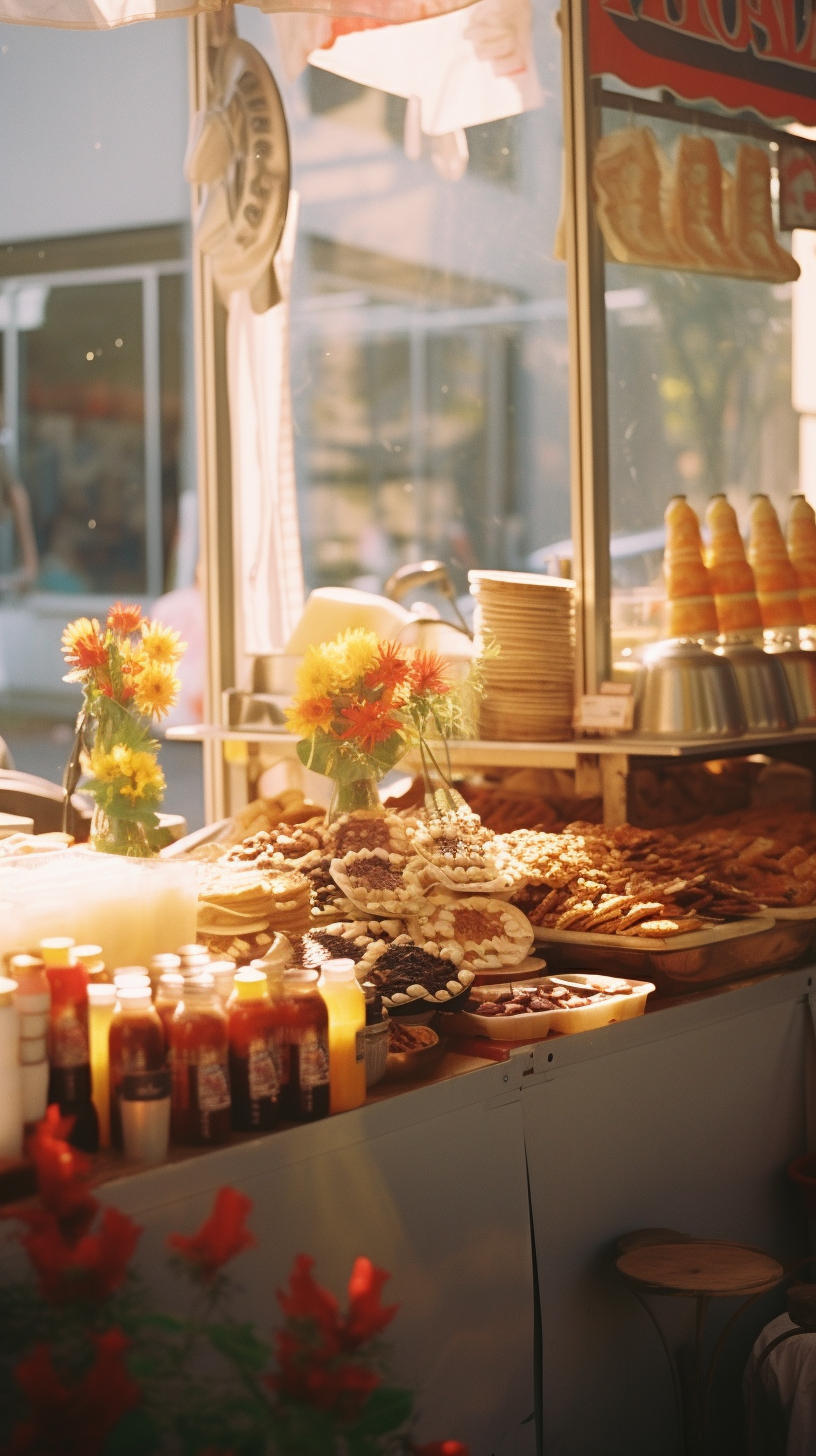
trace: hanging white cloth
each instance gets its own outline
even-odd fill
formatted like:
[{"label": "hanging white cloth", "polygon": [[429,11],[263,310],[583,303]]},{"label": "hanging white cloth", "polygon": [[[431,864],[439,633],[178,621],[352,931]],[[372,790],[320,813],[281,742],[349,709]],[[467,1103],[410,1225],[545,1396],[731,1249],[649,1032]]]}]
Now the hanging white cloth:
[{"label": "hanging white cloth", "polygon": [[[786,1456],[812,1456],[816,1446],[816,1333],[800,1333],[780,1344],[763,1364],[760,1379],[769,1397],[775,1401],[784,1414],[788,1430]],[[756,1340],[747,1364],[743,1384],[746,1399],[758,1360],[766,1346],[774,1339],[794,1327],[789,1315],[784,1314],[771,1321]]]},{"label": "hanging white cloth", "polygon": [[[108,29],[139,21],[220,12],[230,0],[0,0],[0,22],[74,29]],[[347,15],[368,16],[389,24],[415,19],[418,14],[437,15],[471,0],[240,0],[265,12],[300,11],[341,16]]]},{"label": "hanging white cloth", "polygon": [[297,509],[289,371],[289,308],[298,208],[298,194],[291,193],[285,229],[274,264],[282,301],[262,314],[255,313],[245,289],[230,296],[227,341],[228,385],[230,412],[238,621],[240,649],[249,656],[264,656],[282,650],[303,610],[304,594]]},{"label": "hanging white cloth", "polygon": [[543,99],[532,47],[532,16],[530,0],[477,0],[470,8],[398,25],[334,21],[329,17],[276,15],[274,23],[289,74],[295,73],[308,63],[358,83],[410,99],[419,98],[421,131],[430,137],[439,137],[539,107]]}]

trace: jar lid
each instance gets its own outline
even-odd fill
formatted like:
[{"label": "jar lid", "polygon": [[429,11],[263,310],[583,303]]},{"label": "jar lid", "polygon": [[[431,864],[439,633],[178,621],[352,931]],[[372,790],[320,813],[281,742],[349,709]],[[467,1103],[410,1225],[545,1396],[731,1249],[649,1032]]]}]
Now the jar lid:
[{"label": "jar lid", "polygon": [[76,946],[74,952],[77,959],[85,963],[103,960],[103,954],[101,945],[89,944]]},{"label": "jar lid", "polygon": [[158,985],[164,990],[177,990],[180,994],[185,984],[184,978],[179,971],[166,971],[160,975]]},{"label": "jar lid", "polygon": [[314,985],[318,982],[319,975],[318,971],[314,969],[303,967],[298,967],[287,970],[284,974],[284,982],[288,985]]},{"label": "jar lid", "polygon": [[234,980],[234,991],[238,1001],[248,1001],[265,999],[269,992],[267,973],[257,964],[236,972]]},{"label": "jar lid", "polygon": [[13,1005],[14,993],[18,990],[18,985],[16,981],[5,977],[0,977],[0,1007]]},{"label": "jar lid", "polygon": [[13,973],[13,977],[18,980],[30,974],[43,971],[45,967],[42,958],[23,953],[11,955],[8,962],[9,970]]},{"label": "jar lid", "polygon": [[152,955],[150,967],[152,971],[161,973],[179,971],[181,964],[181,958],[179,954],[165,953]]},{"label": "jar lid", "polygon": [[321,974],[330,982],[343,982],[355,980],[355,961],[341,958],[324,961],[321,965]]},{"label": "jar lid", "polygon": [[130,1010],[141,1009],[152,1005],[152,994],[149,982],[145,986],[134,984],[116,987],[117,998],[122,1010]]},{"label": "jar lid", "polygon": [[146,970],[141,967],[128,967],[114,972],[113,983],[117,988],[128,986],[139,986],[150,985],[150,978]]},{"label": "jar lid", "polygon": [[104,982],[91,983],[87,989],[88,998],[90,1006],[104,1006],[113,1005],[117,998],[117,989],[113,984]]},{"label": "jar lid", "polygon": [[67,968],[72,966],[76,963],[75,942],[71,937],[52,937],[41,940],[39,948],[45,965],[51,968]]},{"label": "jar lid", "polygon": [[185,1003],[191,1003],[216,999],[214,978],[205,971],[193,978],[185,979],[182,995]]}]

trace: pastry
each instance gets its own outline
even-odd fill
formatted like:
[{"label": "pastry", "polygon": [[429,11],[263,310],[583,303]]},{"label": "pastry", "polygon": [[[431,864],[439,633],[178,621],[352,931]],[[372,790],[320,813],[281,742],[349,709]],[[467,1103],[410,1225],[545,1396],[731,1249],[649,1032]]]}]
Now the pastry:
[{"label": "pastry", "polygon": [[428,1000],[446,1003],[467,991],[474,979],[474,973],[465,967],[454,965],[436,949],[431,950],[413,943],[395,943],[383,952],[366,978],[368,984],[372,984],[381,992],[383,1004],[392,1009]]},{"label": "pastry", "polygon": [[767,629],[797,628],[803,625],[802,610],[799,599],[797,577],[789,558],[777,515],[773,505],[767,495],[757,494],[752,499],[750,513],[750,532],[748,558],[753,568],[763,626]]},{"label": "pastry", "polygon": [[711,497],[706,514],[706,521],[710,536],[710,544],[706,553],[706,561],[715,602],[719,631],[725,634],[735,634],[762,631],[762,621],[752,568],[747,559],[735,512],[723,493]]},{"label": "pastry", "polygon": [[343,858],[335,858],[331,864],[331,875],[341,892],[357,910],[375,914],[400,917],[420,911],[426,902],[414,864],[404,857],[379,848],[348,852]]},{"label": "pastry", "polygon": [[439,954],[459,967],[474,971],[519,965],[528,956],[534,937],[532,925],[516,906],[491,897],[476,896],[461,898],[446,894],[434,902],[427,912],[408,919],[408,930],[416,942],[429,952]]},{"label": "pastry", "polygon": [[632,127],[615,131],[601,138],[596,147],[593,166],[593,183],[598,221],[610,253],[618,262],[665,267],[677,266],[681,259],[680,251],[666,229],[662,208],[662,193],[667,162],[652,131],[648,128]]},{"label": "pastry", "polygon": [[683,495],[676,495],[670,500],[665,512],[666,542],[664,553],[664,573],[667,601],[667,630],[670,637],[697,637],[718,632],[718,622],[710,578],[703,557],[703,545],[697,516]]},{"label": "pastry", "polygon": [[772,213],[770,160],[765,150],[751,145],[741,145],[737,150],[735,174],[727,193],[727,214],[728,230],[733,250],[743,262],[745,272],[751,277],[777,283],[795,281],[800,276],[800,268],[790,253],[779,244],[775,232]]},{"label": "pastry", "polygon": [[795,573],[803,619],[806,625],[816,625],[816,514],[804,495],[792,495],[787,528],[787,540],[788,554]]},{"label": "pastry", "polygon": [[726,232],[723,213],[723,173],[715,142],[709,137],[683,133],[678,139],[669,207],[669,228],[673,238],[689,261],[687,266],[701,270],[719,273],[741,272],[744,267]]}]

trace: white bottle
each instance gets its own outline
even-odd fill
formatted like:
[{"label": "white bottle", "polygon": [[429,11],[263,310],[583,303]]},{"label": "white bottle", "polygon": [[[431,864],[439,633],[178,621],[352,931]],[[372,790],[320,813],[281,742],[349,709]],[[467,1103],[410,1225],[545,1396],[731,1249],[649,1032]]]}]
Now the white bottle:
[{"label": "white bottle", "polygon": [[11,977],[17,984],[14,1001],[19,1017],[19,1052],[23,1121],[25,1129],[33,1128],[45,1115],[48,1101],[49,1068],[47,1042],[51,993],[43,962],[40,958],[24,954],[11,956],[9,964]]},{"label": "white bottle", "polygon": [[15,981],[2,977],[0,981],[0,1157],[17,1158],[22,1154],[23,1122],[22,1089],[20,1072],[19,1015],[13,1000],[18,987]]}]

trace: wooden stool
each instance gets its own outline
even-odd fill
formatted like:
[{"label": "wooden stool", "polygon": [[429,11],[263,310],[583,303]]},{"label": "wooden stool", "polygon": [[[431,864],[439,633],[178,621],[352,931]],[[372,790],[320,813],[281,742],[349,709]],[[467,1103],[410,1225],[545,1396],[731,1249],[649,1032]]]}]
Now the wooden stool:
[{"label": "wooden stool", "polygon": [[[672,1375],[681,1445],[686,1456],[703,1456],[708,1399],[716,1365],[727,1338],[739,1318],[755,1300],[784,1280],[784,1268],[774,1259],[753,1247],[722,1241],[697,1240],[683,1235],[672,1235],[674,1242],[657,1242],[661,1234],[670,1235],[672,1231],[644,1230],[623,1237],[618,1243],[625,1248],[616,1261],[617,1270],[647,1312],[660,1337]],[[684,1392],[675,1356],[654,1311],[646,1299],[647,1294],[696,1300],[695,1334],[691,1377]],[[726,1324],[716,1345],[704,1380],[702,1364],[702,1350],[707,1309],[712,1298],[743,1298],[743,1303]]]}]

